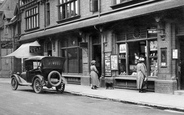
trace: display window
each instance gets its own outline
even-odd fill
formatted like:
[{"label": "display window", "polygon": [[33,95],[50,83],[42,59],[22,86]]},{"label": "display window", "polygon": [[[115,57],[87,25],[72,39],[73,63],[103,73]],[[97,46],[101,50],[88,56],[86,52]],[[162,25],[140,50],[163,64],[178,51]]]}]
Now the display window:
[{"label": "display window", "polygon": [[82,40],[83,39],[72,36],[66,36],[66,38],[63,38],[61,42],[60,40],[60,44],[61,48],[60,53],[61,57],[64,57],[66,59],[64,64],[63,71],[65,73],[82,73],[82,50],[79,46],[79,44]]},{"label": "display window", "polygon": [[119,67],[118,71],[119,75],[137,75],[137,67],[136,69],[138,59],[139,57],[143,57],[145,60],[144,62],[147,67],[149,77],[150,76],[157,76],[157,57],[157,41],[156,39],[154,40],[145,40],[129,42],[121,43],[118,44],[118,52],[119,56],[118,61],[119,59],[118,63]]}]

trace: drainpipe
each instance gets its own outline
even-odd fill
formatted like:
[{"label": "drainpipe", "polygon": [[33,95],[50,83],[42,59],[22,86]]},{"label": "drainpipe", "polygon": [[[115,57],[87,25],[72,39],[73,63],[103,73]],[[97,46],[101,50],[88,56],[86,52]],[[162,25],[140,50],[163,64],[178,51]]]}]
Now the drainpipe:
[{"label": "drainpipe", "polygon": [[98,0],[98,16],[100,19],[101,7],[101,0]]},{"label": "drainpipe", "polygon": [[101,83],[100,82],[101,86],[102,86],[104,78],[105,78],[105,72],[104,59],[105,58],[104,55],[104,41],[103,43],[104,37],[103,32],[103,28],[98,29],[100,30],[101,46],[101,72],[102,70],[100,79]]}]

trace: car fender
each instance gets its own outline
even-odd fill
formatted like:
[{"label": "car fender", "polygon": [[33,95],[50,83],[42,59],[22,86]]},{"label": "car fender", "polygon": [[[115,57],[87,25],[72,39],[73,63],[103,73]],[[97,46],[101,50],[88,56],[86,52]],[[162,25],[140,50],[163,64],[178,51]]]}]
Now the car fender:
[{"label": "car fender", "polygon": [[62,83],[67,84],[67,82],[66,78],[64,78],[61,74]]},{"label": "car fender", "polygon": [[38,78],[41,79],[42,83],[42,85],[43,87],[45,83],[44,82],[44,77],[41,75],[35,75],[32,80],[32,85],[34,81],[37,77]]}]

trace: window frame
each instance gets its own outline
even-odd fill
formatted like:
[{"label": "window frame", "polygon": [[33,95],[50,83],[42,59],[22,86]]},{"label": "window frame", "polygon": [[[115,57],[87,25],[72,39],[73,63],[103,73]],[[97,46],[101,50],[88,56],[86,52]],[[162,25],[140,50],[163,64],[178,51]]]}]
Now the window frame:
[{"label": "window frame", "polygon": [[50,2],[48,0],[44,3],[44,7],[45,19],[45,26],[49,26],[51,22],[50,21]]},{"label": "window frame", "polygon": [[[39,13],[39,9],[38,5],[35,6],[30,8],[25,11],[25,31],[30,31],[31,30],[38,29],[40,25],[40,23],[39,18],[40,20]],[[30,26],[32,27],[29,27]]]},{"label": "window frame", "polygon": [[[118,61],[118,75],[124,75],[131,75],[130,72],[130,62],[129,64],[130,58],[129,59],[130,55],[130,53],[129,55],[130,49],[130,43],[135,42],[139,42],[144,41],[145,43],[146,50],[145,55],[145,61],[148,73],[148,76],[155,76],[155,73],[154,75],[150,74],[152,73],[152,67],[151,69],[152,64],[151,59],[153,59],[154,57],[154,59],[157,63],[157,68],[158,66],[158,50],[159,50],[157,47],[156,53],[153,54],[155,55],[151,55],[151,53],[153,53],[150,49],[151,49],[150,46],[150,42],[152,41],[156,41],[157,43],[157,36],[151,35],[150,36],[148,32],[146,32],[146,36],[135,38],[133,36],[133,39],[128,39],[128,38],[127,34],[128,35],[127,31],[124,31],[124,32],[120,34],[118,33],[113,33],[116,35],[116,39],[117,51],[118,51],[117,53],[119,58]],[[125,64],[124,63],[125,67],[125,71],[126,69],[125,74],[123,70],[122,73],[122,74],[121,73],[120,69],[120,65],[123,65],[119,62],[121,61],[120,59],[122,58],[119,47],[120,45],[121,44],[126,44],[126,48],[125,50],[127,51],[122,50],[121,52],[125,54],[123,57]],[[120,37],[123,38],[123,39],[118,38]],[[143,35],[142,33],[141,35]]]},{"label": "window frame", "polygon": [[[63,40],[61,41],[60,41],[60,56],[65,57],[65,62],[64,67],[66,63],[66,70],[63,71],[63,73],[70,74],[68,73],[77,74],[81,74],[83,70],[82,67],[82,50],[79,45],[80,41],[81,42],[78,37],[76,39],[75,37],[75,42],[77,42],[77,44],[72,46],[69,44],[70,40],[69,39],[73,40],[71,39],[73,38],[68,37],[70,38],[66,39],[68,38],[64,39],[68,41],[64,41],[66,42],[66,44],[63,44],[65,46],[62,46],[62,44],[61,42],[63,42]],[[69,64],[70,56],[69,58],[68,53],[70,49],[76,49],[77,53],[77,59],[78,65],[77,63],[78,67],[77,72],[72,72],[68,69],[71,69],[69,68]],[[64,50],[64,55],[66,56],[63,56],[63,52]]]},{"label": "window frame", "polygon": [[119,0],[118,4],[117,1],[118,0],[111,0],[111,6],[109,6],[113,9],[119,8],[123,7],[124,8],[129,8],[134,7],[139,5],[148,4],[150,3],[160,1],[158,0],[150,0],[152,1],[148,0]]},{"label": "window frame", "polygon": [[[80,0],[58,0],[58,6],[57,4],[58,10],[58,19],[57,23],[59,23],[65,21],[72,20],[80,17]],[[62,7],[62,11],[64,8],[64,14],[62,14],[60,10],[61,10]],[[69,6],[69,8],[67,11],[66,7]],[[73,8],[74,12],[70,12],[72,11],[72,8]],[[72,13],[77,13],[73,15]],[[69,9],[69,13],[67,12]],[[73,7],[71,7],[72,6],[73,4]]]},{"label": "window frame", "polygon": [[89,0],[90,12],[94,12],[92,13],[97,12],[99,11],[99,0]]}]

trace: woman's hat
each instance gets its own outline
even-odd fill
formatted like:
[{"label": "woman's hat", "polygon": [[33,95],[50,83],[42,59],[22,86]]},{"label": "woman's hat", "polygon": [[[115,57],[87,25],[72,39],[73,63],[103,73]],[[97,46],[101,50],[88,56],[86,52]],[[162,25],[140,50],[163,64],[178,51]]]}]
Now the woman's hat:
[{"label": "woman's hat", "polygon": [[97,61],[93,60],[92,59],[91,64],[95,64],[96,62]]},{"label": "woman's hat", "polygon": [[145,59],[141,57],[140,56],[139,61],[145,61]]}]

